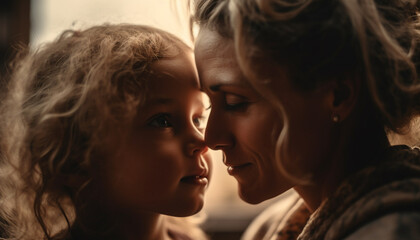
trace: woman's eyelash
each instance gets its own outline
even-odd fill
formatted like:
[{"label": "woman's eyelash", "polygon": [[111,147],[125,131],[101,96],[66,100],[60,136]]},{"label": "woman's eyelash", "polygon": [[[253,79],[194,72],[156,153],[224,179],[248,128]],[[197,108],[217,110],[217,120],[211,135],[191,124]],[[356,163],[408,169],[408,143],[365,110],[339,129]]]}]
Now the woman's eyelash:
[{"label": "woman's eyelash", "polygon": [[226,109],[229,110],[241,110],[247,107],[248,106],[248,102],[241,102],[243,103],[229,104],[226,103]]},{"label": "woman's eyelash", "polygon": [[248,106],[249,102],[244,98],[241,96],[240,96],[233,94],[225,94],[224,96],[225,106],[227,110],[241,110]]}]

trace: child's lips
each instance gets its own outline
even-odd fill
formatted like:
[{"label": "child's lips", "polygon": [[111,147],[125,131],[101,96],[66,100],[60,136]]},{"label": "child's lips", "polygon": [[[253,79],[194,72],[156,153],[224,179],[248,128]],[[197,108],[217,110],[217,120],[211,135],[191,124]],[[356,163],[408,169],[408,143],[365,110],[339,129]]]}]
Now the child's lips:
[{"label": "child's lips", "polygon": [[208,178],[203,176],[188,176],[181,179],[181,182],[186,183],[198,185],[207,185],[208,183]]},{"label": "child's lips", "polygon": [[181,182],[193,184],[202,185],[207,185],[209,181],[208,178],[208,171],[207,169],[203,169],[202,171],[198,173],[194,173],[190,175],[186,176],[181,179]]}]

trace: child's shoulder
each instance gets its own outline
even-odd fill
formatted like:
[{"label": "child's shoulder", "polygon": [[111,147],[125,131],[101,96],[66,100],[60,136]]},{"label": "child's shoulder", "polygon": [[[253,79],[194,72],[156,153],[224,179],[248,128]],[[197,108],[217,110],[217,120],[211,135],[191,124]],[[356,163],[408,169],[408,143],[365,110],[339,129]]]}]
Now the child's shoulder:
[{"label": "child's shoulder", "polygon": [[172,238],[170,239],[179,240],[194,240],[191,237],[186,234],[183,233],[173,229],[168,229],[168,235]]},{"label": "child's shoulder", "polygon": [[179,218],[179,217],[164,216],[165,218],[167,228],[167,232],[170,237],[175,240],[207,240],[208,238],[202,229],[198,225],[201,220],[196,216]]}]

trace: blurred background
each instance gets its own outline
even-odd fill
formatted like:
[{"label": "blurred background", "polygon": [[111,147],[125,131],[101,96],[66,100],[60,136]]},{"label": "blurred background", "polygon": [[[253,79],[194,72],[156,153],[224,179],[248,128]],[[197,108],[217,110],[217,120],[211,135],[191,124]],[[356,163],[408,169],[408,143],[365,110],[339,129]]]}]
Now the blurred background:
[{"label": "blurred background", "polygon": [[[67,29],[82,29],[96,24],[111,23],[130,23],[145,24],[155,26],[175,34],[184,40],[189,45],[193,46],[189,29],[189,21],[185,0],[75,0],[2,0],[0,14],[0,69],[3,82],[7,72],[7,64],[18,45],[28,45],[33,48],[37,47],[46,42],[54,40],[60,33]],[[236,181],[227,174],[226,168],[222,163],[220,152],[214,152],[214,174],[206,198],[205,206],[203,212],[207,216],[203,226],[212,239],[238,239],[251,220],[269,204],[282,198],[282,196],[258,205],[250,205],[241,201],[237,194]]]}]

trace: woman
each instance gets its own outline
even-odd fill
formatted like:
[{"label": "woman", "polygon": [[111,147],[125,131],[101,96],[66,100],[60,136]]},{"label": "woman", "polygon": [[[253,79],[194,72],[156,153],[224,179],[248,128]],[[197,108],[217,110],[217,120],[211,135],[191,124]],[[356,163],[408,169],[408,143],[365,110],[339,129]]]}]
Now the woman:
[{"label": "woman", "polygon": [[238,182],[239,194],[244,201],[255,204],[276,196],[291,188],[295,189],[302,199],[286,216],[257,230],[254,239],[371,239],[386,236],[390,239],[419,239],[420,233],[417,224],[420,219],[420,151],[406,146],[391,146],[387,136],[389,132],[406,133],[410,122],[420,112],[420,85],[417,73],[419,64],[418,2],[401,0],[387,1],[372,0],[356,1],[343,0],[337,1],[232,0],[201,0],[196,2],[196,19],[201,27],[196,43],[195,54],[202,87],[211,99],[212,108],[206,132],[206,141],[211,148],[224,151],[228,171]]}]

